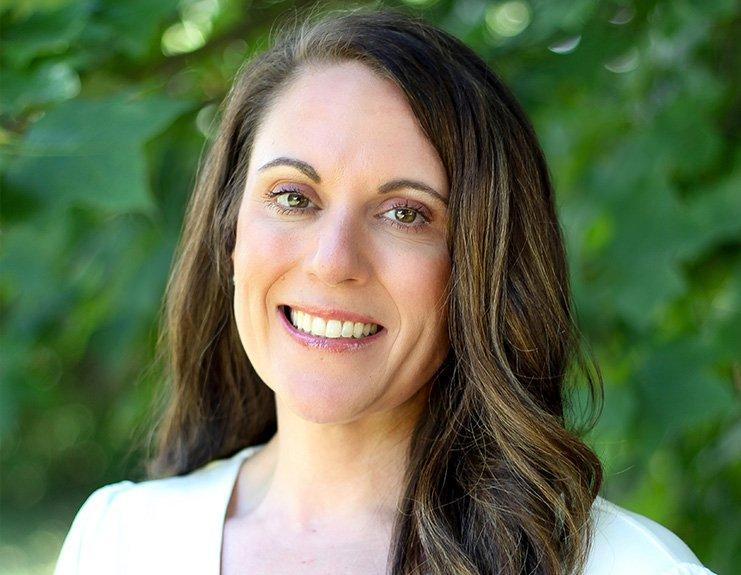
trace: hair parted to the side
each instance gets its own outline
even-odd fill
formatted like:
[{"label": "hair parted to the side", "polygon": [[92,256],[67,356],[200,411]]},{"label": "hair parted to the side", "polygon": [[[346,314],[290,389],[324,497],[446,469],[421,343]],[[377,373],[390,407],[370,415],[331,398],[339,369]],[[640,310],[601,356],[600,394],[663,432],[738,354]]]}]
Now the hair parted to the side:
[{"label": "hair parted to the side", "polygon": [[242,347],[233,315],[231,253],[234,247],[237,216],[255,133],[269,106],[291,80],[312,66],[359,60],[403,90],[419,123],[443,161],[449,179],[449,247],[453,270],[447,297],[451,350],[432,383],[429,404],[412,437],[403,506],[396,522],[388,567],[391,574],[474,575],[557,574],[581,571],[591,539],[590,510],[602,480],[601,462],[570,427],[566,389],[578,374],[595,406],[601,406],[602,389],[599,369],[580,343],[571,299],[564,245],[554,206],[554,195],[544,156],[526,115],[504,84],[470,48],[443,31],[398,10],[358,8],[310,16],[283,31],[273,45],[247,62],[236,78],[222,109],[220,128],[203,165],[189,206],[168,287],[160,343],[169,382],[169,404],[159,424],[157,451],[150,465],[150,477],[184,474],[245,447],[267,441],[276,432],[275,395],[256,375]]}]

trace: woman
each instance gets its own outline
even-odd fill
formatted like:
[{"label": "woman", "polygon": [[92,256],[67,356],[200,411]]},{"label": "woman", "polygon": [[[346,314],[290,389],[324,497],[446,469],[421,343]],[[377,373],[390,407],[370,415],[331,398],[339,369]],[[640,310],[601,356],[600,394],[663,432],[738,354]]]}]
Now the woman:
[{"label": "woman", "polygon": [[193,195],[167,296],[166,338],[172,389],[150,482],[120,482],[95,491],[76,516],[55,573],[233,573],[636,574],[708,574],[692,553],[671,531],[600,499],[601,467],[596,455],[565,425],[566,368],[578,365],[596,398],[601,382],[579,351],[570,302],[566,261],[546,164],[529,121],[507,88],[470,49],[440,30],[394,11],[354,10],[304,24],[248,63],[228,95],[220,129]]}]

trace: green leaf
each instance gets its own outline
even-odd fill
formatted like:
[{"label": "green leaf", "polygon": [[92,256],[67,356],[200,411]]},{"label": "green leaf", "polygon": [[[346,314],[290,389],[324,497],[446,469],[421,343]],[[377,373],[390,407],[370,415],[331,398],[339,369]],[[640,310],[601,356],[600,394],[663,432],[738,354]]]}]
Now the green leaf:
[{"label": "green leaf", "polygon": [[724,418],[731,412],[734,400],[731,384],[715,375],[712,364],[708,360],[709,348],[695,338],[688,337],[664,345],[655,351],[637,373],[636,379],[638,397],[639,425],[653,443],[686,431],[702,423]]},{"label": "green leaf", "polygon": [[153,207],[144,148],[145,143],[168,127],[175,118],[194,104],[183,101],[176,101],[160,96],[137,97],[131,94],[124,93],[102,100],[79,99],[66,102],[46,113],[28,132],[20,147],[20,154],[9,167],[7,175],[8,183],[27,191],[43,201],[50,208],[77,202],[98,207],[106,211],[122,212],[138,210],[151,211]]},{"label": "green leaf", "polygon": [[741,258],[738,258],[732,267],[722,288],[713,301],[713,309],[710,315],[710,323],[707,337],[712,355],[716,361],[730,364],[735,362],[735,368],[739,370],[739,350],[741,350]]},{"label": "green leaf", "polygon": [[714,246],[721,242],[738,240],[741,235],[741,156],[736,162],[736,169],[720,181],[705,188],[693,198],[689,204],[689,212],[693,229],[693,234],[697,240],[692,255],[696,258],[701,251]]},{"label": "green leaf", "polygon": [[10,69],[3,72],[3,81],[0,85],[0,114],[18,115],[24,112],[30,107],[56,103],[75,97],[80,92],[80,79],[75,70],[66,62],[46,62],[28,71],[20,72]]},{"label": "green leaf", "polygon": [[137,59],[146,55],[153,46],[159,47],[158,34],[160,26],[169,19],[174,19],[177,13],[178,0],[158,0],[154,3],[150,0],[129,0],[123,1],[117,0],[104,3],[96,17],[96,25],[99,29],[98,34],[105,38],[112,40],[117,50]]},{"label": "green leaf", "polygon": [[2,58],[13,68],[20,69],[25,66],[35,57],[53,54],[63,54],[68,50],[87,24],[94,6],[92,2],[73,2],[61,8],[49,11],[37,11],[25,17],[18,17],[14,20],[12,16],[5,15]]},{"label": "green leaf", "polygon": [[652,324],[658,309],[683,292],[685,285],[681,272],[680,263],[686,244],[696,240],[688,234],[686,215],[668,187],[662,181],[642,179],[638,181],[631,191],[611,202],[611,211],[613,226],[612,240],[600,259],[603,272],[598,282],[611,292],[622,315],[641,330]]}]

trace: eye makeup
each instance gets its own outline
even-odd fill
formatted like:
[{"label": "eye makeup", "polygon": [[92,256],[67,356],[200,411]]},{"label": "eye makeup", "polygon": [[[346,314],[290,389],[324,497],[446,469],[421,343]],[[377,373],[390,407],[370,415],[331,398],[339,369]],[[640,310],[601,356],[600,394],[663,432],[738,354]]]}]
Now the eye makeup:
[{"label": "eye makeup", "polygon": [[[424,230],[430,226],[431,216],[426,207],[410,200],[396,200],[390,208],[377,217],[383,220],[397,229],[408,232],[416,233]],[[276,199],[282,196],[292,196],[313,203],[306,195],[294,185],[284,185],[268,191],[265,195],[264,202],[267,206],[282,215],[295,215],[305,212],[313,212],[320,208],[311,208],[307,206],[287,206],[279,203]],[[412,221],[417,223],[403,223],[396,219],[397,213],[401,210],[413,213],[416,218]],[[391,218],[383,217],[390,212],[395,212]]]}]

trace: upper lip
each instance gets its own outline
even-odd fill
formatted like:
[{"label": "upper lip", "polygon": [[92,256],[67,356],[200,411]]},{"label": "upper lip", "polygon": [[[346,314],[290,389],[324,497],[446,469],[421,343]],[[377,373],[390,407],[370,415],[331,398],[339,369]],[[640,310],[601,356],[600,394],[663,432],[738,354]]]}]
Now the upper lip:
[{"label": "upper lip", "polygon": [[360,323],[374,324],[383,327],[379,322],[370,316],[333,307],[314,304],[289,303],[283,304],[295,310],[303,311],[311,315],[318,316],[327,319],[333,319],[341,321],[350,321]]}]

